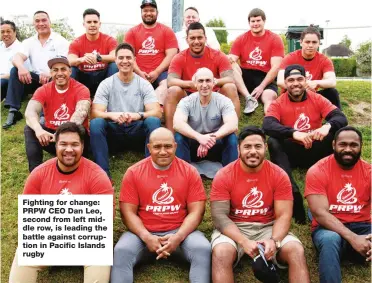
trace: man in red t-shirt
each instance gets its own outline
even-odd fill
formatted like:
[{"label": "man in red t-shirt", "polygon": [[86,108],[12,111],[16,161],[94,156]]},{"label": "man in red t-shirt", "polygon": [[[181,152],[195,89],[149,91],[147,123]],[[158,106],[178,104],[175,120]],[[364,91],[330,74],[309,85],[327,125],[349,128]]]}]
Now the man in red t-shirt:
[{"label": "man in red t-shirt", "polygon": [[251,30],[239,36],[234,42],[228,56],[233,67],[235,80],[239,93],[243,95],[246,99],[246,106],[243,113],[248,114],[253,112],[258,105],[257,101],[260,97],[264,107],[265,114],[272,101],[276,99],[278,88],[276,84],[276,78],[280,64],[284,56],[284,45],[279,35],[264,29],[266,19],[266,15],[261,9],[255,8],[248,14],[248,20]]},{"label": "man in red t-shirt", "polygon": [[[105,172],[97,165],[93,162],[82,157],[85,131],[83,127],[72,122],[67,122],[60,126],[56,132],[56,149],[57,157],[47,161],[32,172],[30,174],[26,181],[23,194],[40,195],[54,195],[58,194],[67,195],[75,194],[92,195],[98,195],[102,194],[113,195],[114,191],[110,181]],[[18,266],[17,251],[11,269],[8,282],[13,283],[23,282],[36,283],[37,281],[38,271],[47,268],[44,266]],[[84,266],[84,282],[109,282],[110,276],[110,266]],[[115,211],[113,206],[113,213]]]},{"label": "man in red t-shirt", "polygon": [[72,73],[71,77],[87,86],[90,91],[91,98],[93,98],[98,87],[98,86],[104,79],[109,77],[119,71],[115,63],[115,49],[117,45],[116,39],[99,31],[101,25],[100,18],[100,13],[94,9],[86,9],[83,14],[84,26],[86,30],[86,33],[76,39],[71,43],[69,48],[68,59],[72,68]]},{"label": "man in red t-shirt", "polygon": [[[90,108],[90,98],[89,91],[85,86],[71,78],[71,69],[67,57],[59,56],[48,61],[52,82],[48,83],[37,89],[27,106],[25,114],[27,124],[24,129],[26,151],[30,172],[36,167],[42,163],[43,157],[43,149],[50,153],[55,154],[55,137],[54,133],[59,126],[69,121],[81,124],[88,130],[88,115]],[[45,117],[45,124],[40,124],[39,117],[43,110]],[[84,154],[88,154],[89,138],[86,134],[86,145]]]},{"label": "man in red t-shirt", "polygon": [[313,217],[312,222],[312,239],[319,253],[319,268],[320,282],[341,282],[341,275],[340,260],[342,256],[361,262],[371,261],[372,257],[371,212],[371,164],[360,159],[362,147],[362,133],[354,127],[347,126],[336,132],[333,144],[334,154],[322,159],[309,169],[306,176],[305,196],[308,202]]},{"label": "man in red t-shirt", "polygon": [[192,79],[197,70],[204,67],[212,71],[215,79],[216,78],[214,90],[219,92],[232,100],[238,117],[240,116],[240,104],[239,99],[234,81],[232,68],[226,55],[220,51],[210,48],[206,44],[206,39],[204,26],[198,22],[190,24],[187,30],[187,40],[189,48],[176,55],[173,59],[169,68],[168,83],[168,91],[165,104],[165,117],[166,127],[173,131],[173,118],[178,102],[184,97],[193,92],[197,92],[196,85]]},{"label": "man in red t-shirt", "polygon": [[[294,209],[293,214],[297,223],[305,224],[306,220],[302,197],[298,186],[292,176],[292,168],[297,167],[308,168],[322,158],[332,153],[332,141],[335,132],[342,127],[347,125],[347,119],[343,113],[326,99],[310,90],[306,90],[306,76],[305,69],[300,65],[290,65],[285,70],[285,82],[287,91],[272,103],[266,114],[263,123],[263,128],[270,137],[268,143],[271,161],[279,166],[286,171],[290,178],[292,185],[294,200]],[[323,119],[327,122],[322,125]]]},{"label": "man in red t-shirt", "polygon": [[129,231],[122,235],[115,247],[111,279],[111,283],[133,282],[133,267],[145,256],[155,259],[178,257],[176,250],[179,246],[178,251],[182,251],[187,260],[191,263],[190,276],[190,282],[210,282],[210,260],[211,248],[209,242],[200,231],[196,230],[202,220],[205,208],[206,194],[200,177],[196,169],[184,161],[175,157],[176,145],[172,132],[164,128],[158,128],[152,132],[148,146],[151,156],[135,164],[128,169],[123,178],[119,201],[122,218]]},{"label": "man in red t-shirt", "polygon": [[[280,66],[280,69],[278,75],[278,85],[282,88],[284,93],[286,88],[284,80],[284,71],[287,66],[294,64],[298,64],[304,66],[306,73],[307,84],[306,87],[307,89],[318,93],[329,100],[332,104],[341,109],[339,94],[335,88],[336,86],[336,77],[333,64],[331,60],[328,57],[317,51],[319,47],[321,35],[317,28],[312,26],[310,26],[302,32],[300,39],[301,50],[297,50],[285,56]],[[317,89],[322,88],[322,91]]]},{"label": "man in red t-shirt", "polygon": [[239,261],[243,255],[247,254],[253,259],[259,254],[258,243],[265,247],[265,259],[272,261],[279,267],[284,269],[287,264],[289,268],[289,282],[310,282],[303,246],[298,238],[289,232],[293,202],[290,182],[286,173],[276,165],[265,159],[266,145],[266,138],[264,132],[256,126],[247,126],[239,135],[239,144],[240,158],[221,169],[213,180],[210,198],[212,219],[216,229],[212,235],[212,282],[233,282],[233,268]]},{"label": "man in red t-shirt", "polygon": [[157,97],[161,105],[163,105],[167,89],[167,71],[171,61],[178,51],[178,44],[175,34],[172,29],[158,22],[157,21],[158,12],[156,0],[143,0],[141,6],[141,11],[142,23],[130,29],[125,35],[124,41],[130,44],[134,47],[136,60],[134,68],[135,73],[147,80],[152,84],[156,92]]}]

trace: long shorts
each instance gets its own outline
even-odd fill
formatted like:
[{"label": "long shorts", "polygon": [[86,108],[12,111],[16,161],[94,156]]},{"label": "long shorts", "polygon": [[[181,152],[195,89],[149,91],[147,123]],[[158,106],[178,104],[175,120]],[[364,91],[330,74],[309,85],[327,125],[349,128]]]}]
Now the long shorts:
[{"label": "long shorts", "polygon": [[167,79],[168,73],[169,72],[165,71],[161,73],[158,77],[152,84],[153,88],[155,89],[159,86],[160,82]]},{"label": "long shorts", "polygon": [[[242,72],[242,77],[245,85],[250,93],[252,93],[255,88],[260,85],[262,81],[263,81],[267,74],[268,73],[258,70],[247,69],[241,68]],[[270,89],[277,93],[278,93],[278,87],[276,83],[276,80],[275,80],[269,84],[265,87],[265,90]]]}]

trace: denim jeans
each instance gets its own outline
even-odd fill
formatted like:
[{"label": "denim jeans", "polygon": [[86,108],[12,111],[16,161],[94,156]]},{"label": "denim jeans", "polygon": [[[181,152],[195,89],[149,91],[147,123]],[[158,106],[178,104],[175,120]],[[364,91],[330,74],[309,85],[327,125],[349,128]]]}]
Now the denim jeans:
[{"label": "denim jeans", "polygon": [[6,96],[7,91],[8,87],[8,83],[10,81],[7,79],[1,79],[1,102]]},{"label": "denim jeans", "polygon": [[[238,144],[236,135],[233,133],[226,136],[221,139],[217,140],[215,145],[209,150],[207,155],[204,159],[208,160],[221,162],[223,166],[227,165],[238,158],[238,152],[237,150]],[[179,133],[175,133],[175,138],[177,145],[176,156],[182,159],[187,162],[196,161],[202,160],[197,157],[197,150],[200,144],[195,140],[182,135]]]},{"label": "denim jeans", "polygon": [[[313,231],[312,236],[313,241],[316,248],[319,253],[319,267],[320,283],[341,283],[341,269],[340,265],[341,257],[345,256],[349,259],[359,262],[365,262],[365,258],[355,251],[350,244],[335,232],[331,231],[319,226]],[[359,222],[344,224],[351,231],[358,235],[367,235],[371,233],[371,223]]]},{"label": "denim jeans", "polygon": [[142,121],[135,121],[127,125],[124,124],[120,125],[112,121],[106,120],[102,118],[96,118],[90,121],[90,140],[91,148],[95,161],[107,174],[111,178],[109,167],[109,152],[108,139],[113,142],[109,144],[118,149],[122,149],[130,145],[145,145],[145,157],[149,156],[149,152],[147,146],[151,132],[161,126],[161,122],[159,118],[153,117],[149,117]]}]

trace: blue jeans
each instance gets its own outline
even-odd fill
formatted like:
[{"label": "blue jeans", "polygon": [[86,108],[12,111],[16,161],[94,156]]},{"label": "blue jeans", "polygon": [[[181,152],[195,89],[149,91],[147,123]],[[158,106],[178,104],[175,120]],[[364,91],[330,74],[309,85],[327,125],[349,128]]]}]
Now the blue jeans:
[{"label": "blue jeans", "polygon": [[83,84],[89,89],[91,98],[93,98],[98,87],[101,82],[105,79],[109,77],[118,72],[118,69],[116,63],[108,63],[108,65],[106,69],[102,70],[89,72],[85,72],[81,71],[78,67],[72,67],[72,72],[71,77]]},{"label": "blue jeans", "polygon": [[[111,271],[111,283],[133,282],[133,268],[137,263],[146,259],[155,259],[157,255],[148,251],[144,242],[136,235],[130,232],[126,232],[121,236],[114,249],[114,256],[113,265]],[[196,230],[188,235],[179,247],[169,259],[175,259],[181,257],[185,258],[190,264],[189,281],[201,283],[210,282],[211,268],[211,246],[209,242],[200,231]],[[177,229],[172,231],[164,232],[153,232],[152,235],[163,236],[169,234],[173,234],[177,232]]]},{"label": "blue jeans", "polygon": [[[221,162],[223,166],[227,165],[238,158],[238,152],[237,150],[238,144],[236,135],[233,133],[228,135],[221,139],[217,140],[215,145],[209,150],[207,155],[204,159],[208,160]],[[196,161],[200,161],[201,159],[197,157],[197,150],[200,144],[195,140],[182,135],[179,133],[175,133],[175,138],[177,145],[176,156],[182,159],[187,162]]]},{"label": "blue jeans", "polygon": [[[346,255],[348,259],[351,259],[358,262],[365,262],[365,258],[355,251],[348,242],[343,239],[340,235],[332,231],[325,229],[322,227],[318,227],[312,234],[312,238],[315,246],[319,253],[319,267],[320,283],[341,283],[341,269],[340,265],[341,257]],[[346,227],[357,235],[367,235],[371,233],[371,223],[359,222],[345,224]]]},{"label": "blue jeans", "polygon": [[8,85],[8,81],[10,80],[6,79],[1,79],[1,102],[6,96]]},{"label": "blue jeans", "polygon": [[149,152],[146,145],[148,144],[151,132],[161,126],[161,122],[159,118],[153,117],[149,117],[142,121],[135,121],[128,125],[120,125],[112,121],[109,121],[102,118],[96,118],[90,121],[90,140],[91,148],[95,161],[107,174],[111,178],[109,170],[109,152],[108,139],[112,141],[111,145],[119,149],[129,145],[145,145],[145,157],[149,156]]}]

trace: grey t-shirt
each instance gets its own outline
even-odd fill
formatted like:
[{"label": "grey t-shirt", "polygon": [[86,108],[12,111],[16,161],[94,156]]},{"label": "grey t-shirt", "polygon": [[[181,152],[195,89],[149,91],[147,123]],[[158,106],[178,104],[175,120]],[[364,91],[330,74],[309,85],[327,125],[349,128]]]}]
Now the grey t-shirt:
[{"label": "grey t-shirt", "polygon": [[213,92],[211,100],[207,106],[202,106],[200,100],[198,91],[182,99],[179,103],[177,107],[177,111],[182,111],[188,118],[188,123],[190,127],[199,133],[205,134],[217,131],[223,124],[223,116],[235,113],[235,109],[233,104],[231,100],[225,96],[217,92]]},{"label": "grey t-shirt", "polygon": [[93,103],[105,105],[107,108],[107,112],[144,112],[144,105],[151,103],[158,102],[155,92],[151,84],[147,81],[136,74],[134,74],[133,80],[129,83],[124,83],[118,78],[118,74],[115,74],[110,77],[102,81],[97,89]]}]

